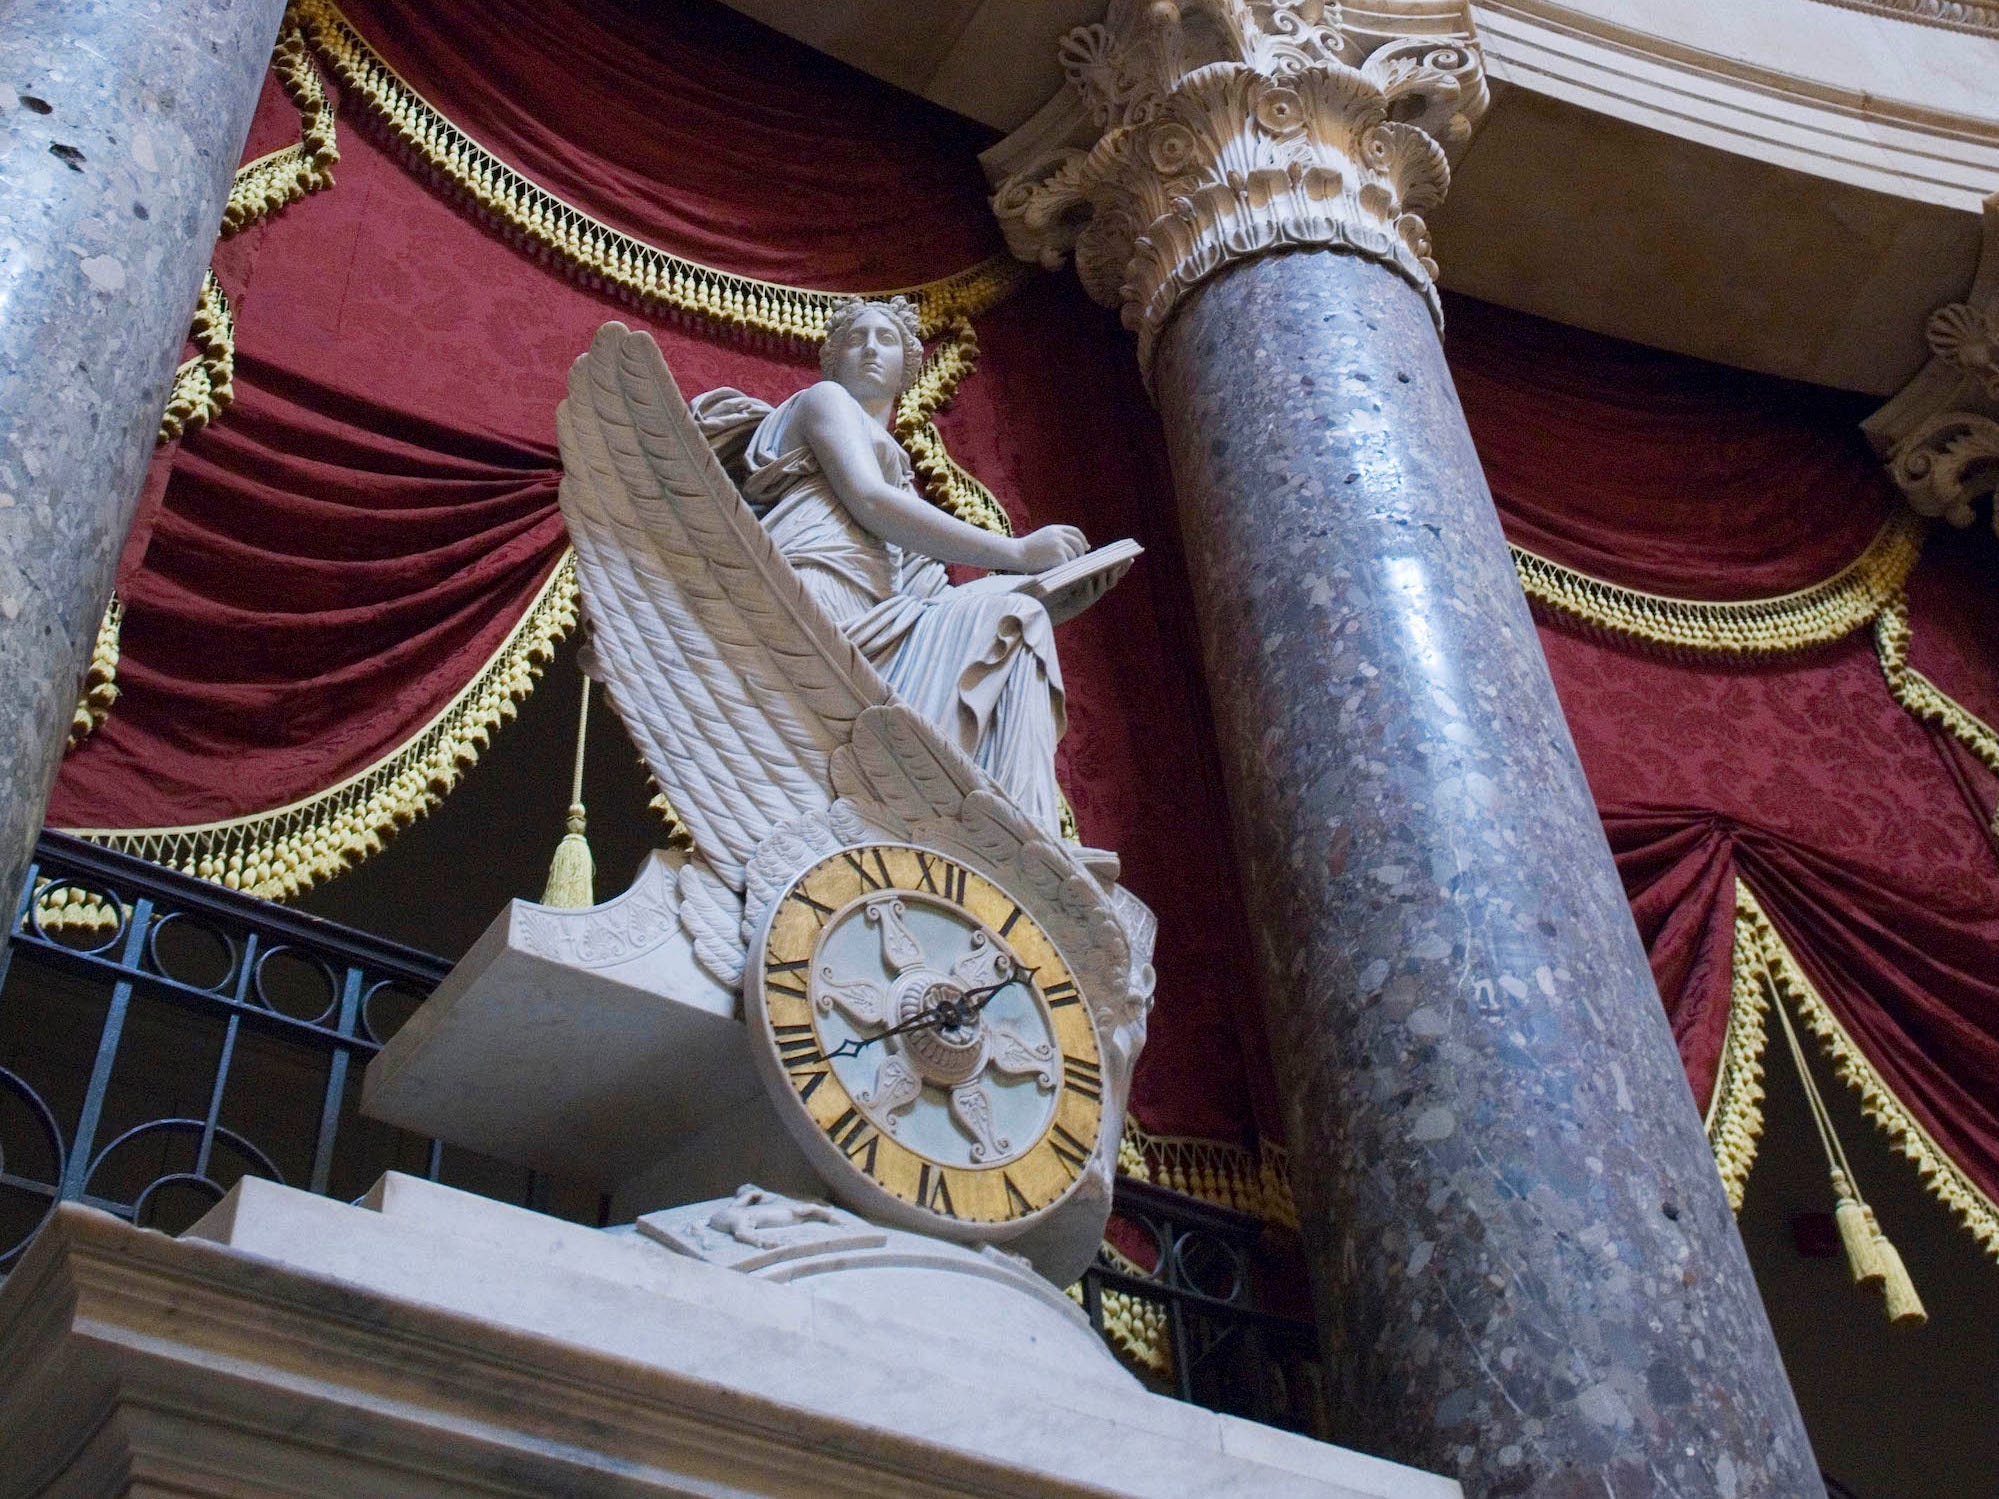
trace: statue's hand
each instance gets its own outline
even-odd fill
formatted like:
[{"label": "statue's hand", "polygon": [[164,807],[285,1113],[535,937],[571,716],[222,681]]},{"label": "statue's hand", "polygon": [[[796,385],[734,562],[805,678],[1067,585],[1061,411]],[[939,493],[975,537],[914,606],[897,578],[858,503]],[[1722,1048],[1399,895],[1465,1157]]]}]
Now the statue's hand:
[{"label": "statue's hand", "polygon": [[1015,540],[1016,570],[1023,573],[1040,573],[1081,555],[1089,549],[1087,539],[1079,529],[1065,525],[1050,525]]}]

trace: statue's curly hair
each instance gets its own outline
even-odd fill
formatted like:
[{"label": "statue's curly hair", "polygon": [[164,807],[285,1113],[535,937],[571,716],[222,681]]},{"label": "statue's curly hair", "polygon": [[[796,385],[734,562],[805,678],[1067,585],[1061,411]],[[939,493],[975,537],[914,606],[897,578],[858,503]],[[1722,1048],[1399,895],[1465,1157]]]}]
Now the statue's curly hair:
[{"label": "statue's curly hair", "polygon": [[898,295],[882,300],[856,298],[839,304],[828,315],[825,336],[819,353],[822,378],[833,379],[833,361],[858,318],[865,312],[879,311],[888,315],[901,335],[904,360],[903,378],[898,394],[908,389],[919,376],[924,356],[918,310],[912,299]]}]

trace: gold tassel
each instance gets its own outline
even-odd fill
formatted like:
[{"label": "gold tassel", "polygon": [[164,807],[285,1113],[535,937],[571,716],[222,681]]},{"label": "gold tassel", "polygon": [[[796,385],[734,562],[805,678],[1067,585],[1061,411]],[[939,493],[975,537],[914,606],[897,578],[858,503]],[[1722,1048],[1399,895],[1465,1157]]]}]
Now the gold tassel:
[{"label": "gold tassel", "polygon": [[1835,1219],[1856,1285],[1880,1289],[1888,1319],[1896,1326],[1922,1325],[1928,1317],[1899,1252],[1881,1229],[1872,1208],[1862,1198],[1799,1039],[1781,995],[1773,991],[1773,1003],[1826,1156],[1836,1200]]},{"label": "gold tassel", "polygon": [[566,835],[560,840],[552,860],[546,885],[540,903],[547,906],[581,909],[594,905],[594,861],[586,836],[585,808],[581,803],[574,803],[569,809]]},{"label": "gold tassel", "polygon": [[1886,1313],[1892,1324],[1898,1326],[1921,1326],[1928,1321],[1927,1313],[1898,1250],[1879,1227],[1871,1207],[1863,1207],[1863,1213],[1872,1232],[1875,1253],[1884,1268],[1883,1291]]},{"label": "gold tassel", "polygon": [[1880,1248],[1887,1243],[1875,1222],[1871,1209],[1858,1198],[1845,1172],[1835,1167],[1831,1174],[1837,1201],[1835,1219],[1856,1285],[1881,1287],[1888,1277],[1888,1267]]},{"label": "gold tassel", "polygon": [[553,856],[541,904],[553,907],[576,909],[594,906],[594,862],[586,835],[586,813],[582,790],[591,681],[587,674],[583,675],[572,783],[572,798],[567,817],[567,829]]}]

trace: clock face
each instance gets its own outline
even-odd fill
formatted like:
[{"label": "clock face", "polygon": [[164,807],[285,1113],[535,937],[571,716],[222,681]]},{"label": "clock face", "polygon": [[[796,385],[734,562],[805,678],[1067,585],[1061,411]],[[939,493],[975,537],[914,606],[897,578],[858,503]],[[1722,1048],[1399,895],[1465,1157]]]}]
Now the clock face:
[{"label": "clock face", "polygon": [[1069,1193],[1095,1151],[1102,1119],[1102,1073],[1094,1025],[1063,957],[1033,917],[987,878],[942,855],[903,845],[874,843],[835,853],[798,876],[774,906],[762,952],[753,956],[746,992],[752,1033],[799,1139],[827,1170],[855,1172],[885,1194],[942,1222],[1005,1224],[1037,1214]]}]

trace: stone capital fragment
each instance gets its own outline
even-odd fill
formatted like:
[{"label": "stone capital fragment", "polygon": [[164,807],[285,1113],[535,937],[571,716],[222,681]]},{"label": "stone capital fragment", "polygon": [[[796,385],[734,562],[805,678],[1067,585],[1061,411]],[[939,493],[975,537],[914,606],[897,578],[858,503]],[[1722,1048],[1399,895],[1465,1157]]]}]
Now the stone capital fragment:
[{"label": "stone capital fragment", "polygon": [[1070,32],[1060,51],[1077,128],[1000,181],[993,203],[1013,253],[1052,268],[1069,256],[1092,297],[1117,308],[1138,338],[1141,367],[1148,367],[1157,334],[1184,293],[1227,263],[1279,250],[1330,247],[1378,260],[1412,283],[1441,320],[1430,240],[1422,215],[1443,201],[1450,179],[1449,157],[1468,143],[1489,102],[1482,61],[1466,27],[1425,35],[1387,35],[1348,24],[1329,0],[1112,0],[1105,21]]},{"label": "stone capital fragment", "polygon": [[1972,523],[1982,505],[1993,505],[1992,526],[1999,532],[1999,192],[1983,203],[1984,241],[1979,268],[1966,299],[1937,308],[1924,329],[1931,357],[1908,384],[1861,425],[1902,494],[1915,511],[1964,528]]}]

